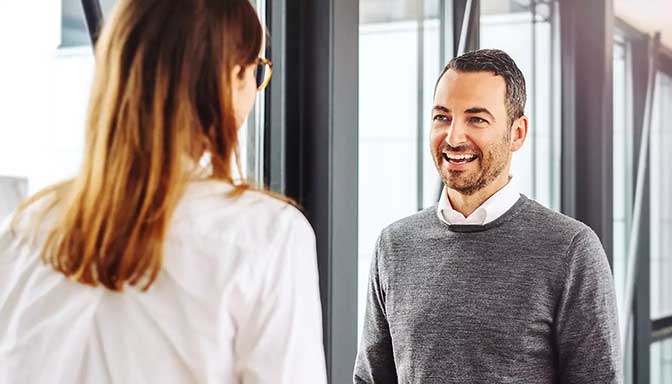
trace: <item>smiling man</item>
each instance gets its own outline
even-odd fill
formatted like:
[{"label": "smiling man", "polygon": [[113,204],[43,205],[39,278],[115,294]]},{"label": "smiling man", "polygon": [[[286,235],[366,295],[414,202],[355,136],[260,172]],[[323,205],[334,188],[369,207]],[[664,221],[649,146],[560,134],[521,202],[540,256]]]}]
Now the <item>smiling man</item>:
[{"label": "smiling man", "polygon": [[371,266],[365,321],[354,373],[354,383],[621,383],[621,366],[614,286],[606,256],[597,236],[584,224],[544,207],[516,191],[509,172],[512,155],[523,146],[528,132],[528,118],[524,115],[525,83],[522,73],[506,53],[496,50],[481,50],[465,54],[451,61],[440,75],[435,92],[430,145],[435,164],[445,186],[438,205],[401,220],[384,229],[378,240]]}]

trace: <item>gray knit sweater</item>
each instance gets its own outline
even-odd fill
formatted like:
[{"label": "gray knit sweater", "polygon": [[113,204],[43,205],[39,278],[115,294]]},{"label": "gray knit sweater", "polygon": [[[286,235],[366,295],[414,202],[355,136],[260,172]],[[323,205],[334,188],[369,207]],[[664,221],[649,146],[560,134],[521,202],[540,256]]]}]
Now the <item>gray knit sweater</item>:
[{"label": "gray knit sweater", "polygon": [[586,225],[548,209],[522,195],[518,202],[503,216],[483,226],[465,225],[446,225],[437,218],[435,206],[401,220],[384,229],[378,240],[371,266],[364,328],[354,372],[354,383],[621,383],[621,362],[614,287],[606,256],[598,238]]}]

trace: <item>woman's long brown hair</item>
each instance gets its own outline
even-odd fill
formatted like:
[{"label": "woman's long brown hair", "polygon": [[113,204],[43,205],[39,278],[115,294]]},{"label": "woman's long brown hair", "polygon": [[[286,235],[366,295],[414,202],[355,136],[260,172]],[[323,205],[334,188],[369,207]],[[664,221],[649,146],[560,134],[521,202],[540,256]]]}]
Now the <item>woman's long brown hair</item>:
[{"label": "woman's long brown hair", "polygon": [[[42,198],[50,197],[57,221],[47,235],[42,252],[42,258],[56,270],[81,283],[95,286],[99,284],[116,291],[122,290],[125,284],[140,285],[145,290],[154,282],[161,268],[164,242],[170,217],[183,193],[190,175],[184,163],[195,162],[205,149],[211,152],[213,178],[233,183],[231,160],[238,164],[238,134],[231,98],[231,74],[234,66],[254,63],[262,45],[263,29],[249,0],[120,0],[99,39],[96,51],[96,71],[90,98],[86,128],[85,153],[80,172],[73,179],[46,189],[24,203],[19,212]],[[249,186],[238,182],[234,192],[240,193]]]}]

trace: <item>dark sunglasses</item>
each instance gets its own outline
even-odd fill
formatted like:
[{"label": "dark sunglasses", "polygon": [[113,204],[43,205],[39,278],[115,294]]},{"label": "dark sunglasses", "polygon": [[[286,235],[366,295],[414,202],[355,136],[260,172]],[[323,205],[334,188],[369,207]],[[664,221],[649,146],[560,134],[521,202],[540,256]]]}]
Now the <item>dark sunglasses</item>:
[{"label": "dark sunglasses", "polygon": [[260,57],[256,60],[255,76],[256,84],[258,90],[261,91],[267,86],[270,81],[272,73],[272,62],[268,59]]}]

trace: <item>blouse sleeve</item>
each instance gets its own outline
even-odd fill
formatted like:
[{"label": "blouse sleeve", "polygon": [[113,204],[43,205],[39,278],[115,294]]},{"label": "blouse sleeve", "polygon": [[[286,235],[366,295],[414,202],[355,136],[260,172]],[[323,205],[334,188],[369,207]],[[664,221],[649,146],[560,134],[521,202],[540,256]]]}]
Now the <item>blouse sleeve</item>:
[{"label": "blouse sleeve", "polygon": [[238,376],[243,384],[270,383],[314,384],[326,383],[326,374],[322,336],[322,319],[316,256],[316,243],[313,230],[302,214],[290,207],[291,213],[287,219],[277,224],[276,233],[268,249],[269,254],[261,256],[266,263],[257,294],[246,321],[240,325],[236,340],[236,361]]}]

